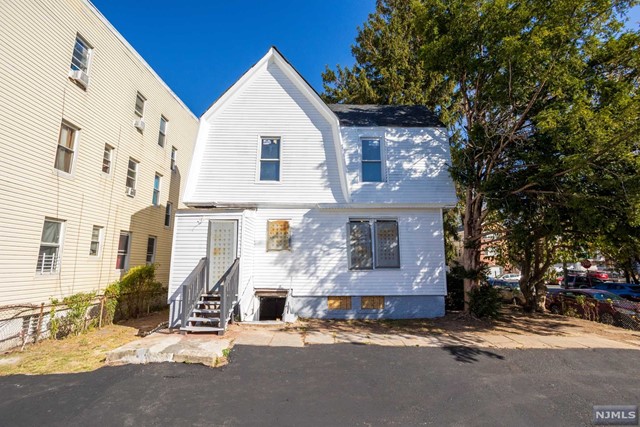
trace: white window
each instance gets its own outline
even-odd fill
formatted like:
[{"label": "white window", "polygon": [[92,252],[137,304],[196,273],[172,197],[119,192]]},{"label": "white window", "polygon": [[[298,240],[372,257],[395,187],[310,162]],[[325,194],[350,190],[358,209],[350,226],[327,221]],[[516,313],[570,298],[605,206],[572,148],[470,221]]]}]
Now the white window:
[{"label": "white window", "polygon": [[158,144],[160,147],[164,147],[165,145],[167,129],[168,122],[166,118],[163,116],[161,116],[160,121],[159,133],[158,140]]},{"label": "white window", "polygon": [[152,203],[155,207],[159,205],[160,191],[161,177],[160,175],[156,173],[154,179],[154,183],[152,199]]},{"label": "white window", "polygon": [[127,270],[129,263],[129,255],[130,247],[131,233],[122,231],[119,238],[118,249],[116,264],[116,270]]},{"label": "white window", "polygon": [[269,220],[267,223],[267,251],[279,251],[290,250],[290,238],[291,240],[289,220]]},{"label": "white window", "polygon": [[361,220],[351,220],[348,225],[349,237],[348,245],[349,247],[349,268],[353,270],[368,270],[376,268],[400,268],[398,225],[397,220],[374,220],[365,219]]},{"label": "white window", "polygon": [[97,256],[100,254],[103,237],[103,227],[94,225],[92,231],[90,247],[89,256]]},{"label": "white window", "polygon": [[140,92],[137,92],[135,106],[135,114],[141,118],[144,116],[144,112],[146,99]]},{"label": "white window", "polygon": [[146,264],[149,265],[154,263],[155,261],[156,245],[156,237],[154,236],[149,236],[148,239],[147,245],[146,260]]},{"label": "white window", "polygon": [[72,171],[76,148],[77,134],[78,130],[67,123],[63,122],[61,126],[54,167],[59,170],[70,174]]},{"label": "white window", "polygon": [[133,192],[129,191],[128,194],[135,195],[135,191],[136,187],[138,167],[139,163],[135,160],[131,158],[129,158],[127,174],[126,181],[126,187]]},{"label": "white window", "polygon": [[41,241],[37,263],[36,271],[40,273],[55,273],[59,271],[61,251],[63,235],[63,229],[64,221],[53,219],[45,219],[42,232]]},{"label": "white window", "polygon": [[171,152],[171,158],[170,167],[172,171],[176,171],[177,169],[177,149],[174,147],[172,147]]},{"label": "white window", "polygon": [[75,71],[78,70],[88,73],[89,61],[91,52],[91,48],[89,44],[78,34],[76,37],[70,68]]},{"label": "white window", "polygon": [[110,174],[111,170],[112,161],[114,148],[111,146],[107,144],[105,144],[104,152],[103,157],[102,171],[107,174]]},{"label": "white window", "polygon": [[165,227],[170,227],[171,223],[172,211],[172,204],[171,202],[167,202],[166,208],[165,211],[165,218],[164,223]]},{"label": "white window", "polygon": [[375,138],[361,139],[362,147],[362,182],[383,182],[383,174],[381,140]]},{"label": "white window", "polygon": [[278,137],[261,137],[260,158],[260,181],[280,181],[280,151],[281,139]]}]

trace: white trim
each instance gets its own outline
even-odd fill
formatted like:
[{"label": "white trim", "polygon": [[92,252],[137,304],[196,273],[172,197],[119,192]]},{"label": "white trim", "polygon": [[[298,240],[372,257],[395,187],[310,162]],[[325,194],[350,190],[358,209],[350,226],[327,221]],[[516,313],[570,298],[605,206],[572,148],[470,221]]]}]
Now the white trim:
[{"label": "white trim", "polygon": [[[359,168],[359,184],[364,185],[386,183],[388,182],[388,175],[386,141],[384,131],[381,136],[373,136],[359,135],[358,151],[360,163]],[[365,162],[363,156],[363,140],[378,140],[379,142],[381,177],[381,181],[364,181],[363,177],[364,175],[363,167]]]},{"label": "white trim", "polygon": [[[105,226],[97,225],[93,224],[91,229],[89,257],[92,259],[100,259],[102,255],[104,243]],[[91,254],[91,245],[94,241],[93,240],[93,232],[94,228],[99,228],[98,243],[98,252],[94,255]]]},{"label": "white trim", "polygon": [[[258,147],[257,150],[257,155],[255,175],[255,184],[259,184],[261,185],[265,184],[269,185],[280,184],[283,182],[282,175],[283,140],[282,136],[266,136],[269,134],[259,134],[257,140]],[[278,180],[264,180],[264,181],[260,179],[261,171],[261,164],[263,160],[261,156],[262,146],[262,139],[279,139],[278,158]]]},{"label": "white trim", "polygon": [[[150,265],[155,263],[156,256],[157,252],[157,236],[152,235],[148,235],[147,244],[145,248],[145,261],[146,265]],[[153,238],[153,245],[152,260],[148,262],[148,254],[149,256],[148,248],[149,240]]]},{"label": "white trim", "polygon": [[128,42],[89,0],[82,0],[85,4],[95,15],[118,39],[141,63],[158,81],[181,106],[196,120],[198,119],[176,94],[171,89],[153,69],[142,57]]},{"label": "white trim", "polygon": [[[75,173],[77,158],[79,147],[79,139],[81,128],[76,125],[65,119],[62,119],[60,123],[58,134],[58,138],[56,142],[54,157],[54,161],[53,170],[56,175],[69,179],[73,179],[75,177]],[[71,163],[71,168],[69,172],[64,171],[56,168],[58,149],[60,145],[60,139],[63,125],[73,130],[73,153]]]},{"label": "white trim", "polygon": [[[154,182],[152,192],[152,206],[156,207],[160,207],[161,205],[160,200],[162,192],[162,180],[163,176],[158,172],[155,172],[154,177]],[[157,197],[154,204],[154,197],[156,189],[155,188],[155,180],[156,176],[158,178],[158,182]]]},{"label": "white trim", "polygon": [[[118,234],[118,242],[116,246],[116,265],[115,272],[125,272],[129,270],[131,255],[131,250],[132,232],[124,230],[120,230]],[[117,266],[120,249],[119,248],[120,237],[125,234],[128,235],[126,253],[125,261],[122,269],[118,269]]]}]

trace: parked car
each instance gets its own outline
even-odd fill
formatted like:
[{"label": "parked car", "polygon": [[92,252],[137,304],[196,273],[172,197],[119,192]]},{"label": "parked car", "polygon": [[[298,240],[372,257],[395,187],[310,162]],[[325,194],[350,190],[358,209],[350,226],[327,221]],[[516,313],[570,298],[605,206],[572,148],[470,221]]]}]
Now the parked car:
[{"label": "parked car", "polygon": [[522,305],[525,303],[525,299],[523,295],[517,282],[495,279],[491,285],[499,289],[502,296],[503,301]]},{"label": "parked car", "polygon": [[570,290],[560,289],[552,289],[547,293],[546,304],[546,308],[554,314],[570,314],[586,319],[599,321],[606,324],[615,325],[637,330],[640,329],[640,304],[629,301],[615,294],[606,291],[591,289]]},{"label": "parked car", "polygon": [[596,270],[588,270],[586,274],[588,278],[589,277],[605,281],[609,279],[609,276],[607,272]]},{"label": "parked car", "polygon": [[603,290],[613,293],[631,301],[640,302],[640,285],[625,283],[606,282],[602,283],[599,283],[594,286],[594,289]]},{"label": "parked car", "polygon": [[586,275],[571,275],[571,274],[567,276],[566,281],[563,277],[560,286],[566,289],[589,289],[593,288],[598,284],[603,282],[603,280],[593,277]]},{"label": "parked car", "polygon": [[519,282],[521,278],[521,275],[517,273],[507,273],[509,274],[504,274],[498,278],[499,280],[513,282]]}]

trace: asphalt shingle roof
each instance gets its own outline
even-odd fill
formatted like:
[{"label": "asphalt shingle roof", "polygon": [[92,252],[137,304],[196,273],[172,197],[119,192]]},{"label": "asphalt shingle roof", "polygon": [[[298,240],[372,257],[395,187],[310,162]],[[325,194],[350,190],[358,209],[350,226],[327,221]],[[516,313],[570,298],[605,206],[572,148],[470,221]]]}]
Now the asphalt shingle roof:
[{"label": "asphalt shingle roof", "polygon": [[364,127],[373,126],[396,127],[445,127],[432,112],[424,106],[420,105],[365,105],[343,104],[328,104],[329,108],[334,112],[339,119],[341,125],[348,127]]}]

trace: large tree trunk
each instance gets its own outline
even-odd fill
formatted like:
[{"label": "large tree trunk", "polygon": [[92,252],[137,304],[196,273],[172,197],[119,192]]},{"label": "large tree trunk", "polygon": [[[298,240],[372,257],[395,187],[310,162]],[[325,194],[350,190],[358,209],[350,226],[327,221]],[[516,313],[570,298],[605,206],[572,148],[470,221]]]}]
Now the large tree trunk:
[{"label": "large tree trunk", "polygon": [[479,275],[482,269],[482,264],[480,259],[482,234],[482,213],[483,197],[470,189],[467,188],[465,200],[465,211],[463,217],[463,222],[464,234],[463,243],[462,266],[465,272],[464,285],[464,308],[465,312],[469,312],[469,292],[475,287],[479,285],[480,279]]}]

